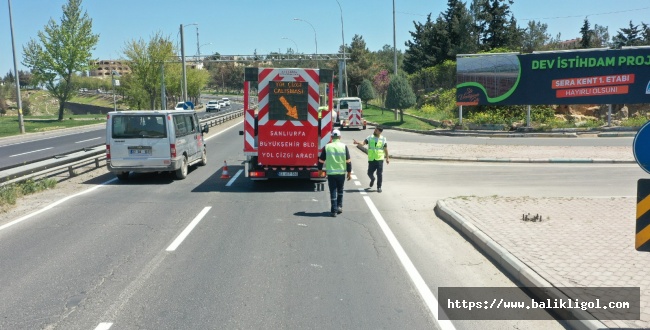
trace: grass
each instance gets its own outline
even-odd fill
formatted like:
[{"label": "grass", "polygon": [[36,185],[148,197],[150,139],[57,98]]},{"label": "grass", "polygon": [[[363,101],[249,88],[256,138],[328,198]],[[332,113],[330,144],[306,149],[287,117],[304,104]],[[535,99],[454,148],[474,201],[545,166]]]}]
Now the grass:
[{"label": "grass", "polygon": [[404,116],[404,122],[396,121],[394,113],[389,110],[384,110],[382,115],[382,109],[373,105],[369,105],[363,109],[363,116],[367,121],[377,123],[383,126],[396,127],[418,130],[429,130],[437,128],[430,124],[409,116]]},{"label": "grass", "polygon": [[[42,132],[66,128],[97,124],[106,122],[105,117],[98,115],[76,115],[74,116],[66,116],[63,121],[58,121],[56,116],[24,116],[23,121],[26,133],[31,133]],[[17,116],[2,116],[0,119],[0,137],[12,136],[12,135],[20,135],[19,124],[19,120]]]},{"label": "grass", "polygon": [[54,179],[46,178],[48,179],[36,180],[30,180],[20,183],[10,184],[0,187],[0,210],[4,211],[11,206],[16,204],[16,202],[20,197],[36,193],[45,190],[54,188],[57,183]]}]

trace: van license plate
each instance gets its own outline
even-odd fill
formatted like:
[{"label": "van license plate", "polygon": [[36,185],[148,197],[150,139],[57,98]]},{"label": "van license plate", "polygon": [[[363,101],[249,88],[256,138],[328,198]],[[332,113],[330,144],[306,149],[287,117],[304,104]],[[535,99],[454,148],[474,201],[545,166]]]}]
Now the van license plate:
[{"label": "van license plate", "polygon": [[296,177],[298,176],[298,172],[277,172],[278,176],[283,177]]},{"label": "van license plate", "polygon": [[129,152],[129,155],[136,156],[149,156],[152,154],[152,150],[151,147],[130,147],[128,148]]}]

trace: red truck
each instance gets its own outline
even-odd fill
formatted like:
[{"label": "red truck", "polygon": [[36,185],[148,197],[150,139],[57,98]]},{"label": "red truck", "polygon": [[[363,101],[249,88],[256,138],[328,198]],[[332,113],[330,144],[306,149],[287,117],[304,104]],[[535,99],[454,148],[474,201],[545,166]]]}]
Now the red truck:
[{"label": "red truck", "polygon": [[[284,179],[307,179],[317,181],[325,181],[325,174],[319,176],[317,166],[319,153],[331,139],[332,124],[333,76],[332,70],[322,69],[282,68],[245,68],[244,95],[244,131],[239,133],[244,136],[245,175],[253,180]],[[250,83],[257,83],[258,97],[257,110],[249,105]],[[331,91],[327,98],[328,105],[323,111],[321,105],[321,90]],[[322,88],[321,84],[326,84],[329,88]]]}]

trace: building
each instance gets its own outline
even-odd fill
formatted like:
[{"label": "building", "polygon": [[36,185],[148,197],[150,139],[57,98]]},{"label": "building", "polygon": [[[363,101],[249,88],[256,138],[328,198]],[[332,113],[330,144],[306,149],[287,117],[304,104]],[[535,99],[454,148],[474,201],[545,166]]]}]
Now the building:
[{"label": "building", "polygon": [[100,60],[95,62],[91,64],[91,69],[88,76],[94,77],[98,77],[102,78],[106,77],[110,77],[113,70],[119,75],[130,74],[131,70],[126,61],[122,60]]}]

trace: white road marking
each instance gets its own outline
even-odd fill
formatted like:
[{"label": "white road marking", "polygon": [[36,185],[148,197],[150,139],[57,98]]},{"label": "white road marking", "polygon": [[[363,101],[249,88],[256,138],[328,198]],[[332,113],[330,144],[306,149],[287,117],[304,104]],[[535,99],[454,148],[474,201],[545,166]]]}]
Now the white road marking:
[{"label": "white road marking", "polygon": [[354,181],[355,185],[357,186],[361,186],[361,183],[358,181]]},{"label": "white road marking", "polygon": [[438,311],[439,303],[424,280],[419,273],[395,236],[372,201],[369,196],[363,196],[365,201],[376,220],[390,244],[409,276],[425,303],[437,322],[439,327],[444,330],[456,329],[450,320],[440,320]]},{"label": "white road marking", "polygon": [[192,221],[181,233],[172,243],[165,251],[171,252],[176,250],[176,249],[191,232],[194,228],[198,224],[211,208],[212,207],[205,207]]},{"label": "white road marking", "polygon": [[229,181],[226,185],[227,186],[231,186],[238,177],[243,171],[241,168]]},{"label": "white road marking", "polygon": [[66,201],[79,196],[95,190],[107,184],[117,180],[117,177],[101,184],[91,188],[85,190],[76,194],[68,196],[49,205],[39,210],[34,212],[15,220],[4,225],[0,226],[0,231],[1,231],[11,226],[26,220],[34,216],[44,212],[51,209],[56,206],[60,205]]},{"label": "white road marking", "polygon": [[100,323],[94,330],[107,330],[111,328],[113,323],[102,322],[104,323]]},{"label": "white road marking", "polygon": [[361,188],[360,187],[359,191],[361,195],[367,195],[367,193],[365,189]]},{"label": "white road marking", "polygon": [[76,142],[74,143],[81,143],[90,141],[100,139],[103,137],[97,137],[95,138],[89,139]]},{"label": "white road marking", "polygon": [[23,155],[37,152],[46,150],[53,149],[53,147],[48,147],[50,148],[47,148],[31,151],[19,154],[17,154],[9,156],[10,158],[13,157],[19,156]]},{"label": "white road marking", "polygon": [[222,131],[215,134],[209,137],[204,139],[206,141],[211,139],[226,132],[227,131],[240,124],[242,124],[239,122],[227,128]]},{"label": "white road marking", "polygon": [[351,175],[351,177],[353,180],[357,180],[358,179],[356,175]]}]

